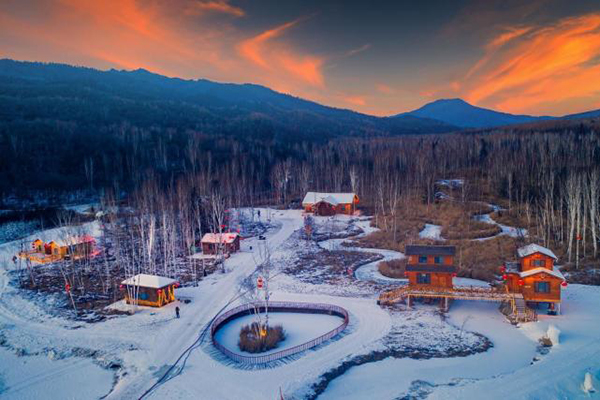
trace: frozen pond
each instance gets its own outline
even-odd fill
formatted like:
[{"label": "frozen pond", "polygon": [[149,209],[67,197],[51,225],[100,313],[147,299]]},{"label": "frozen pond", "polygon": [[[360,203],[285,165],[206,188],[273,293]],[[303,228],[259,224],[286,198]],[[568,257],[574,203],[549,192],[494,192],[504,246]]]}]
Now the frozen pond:
[{"label": "frozen pond", "polygon": [[[338,327],[343,323],[343,319],[334,315],[281,312],[269,313],[269,326],[282,325],[286,335],[286,339],[275,348],[259,355],[269,354],[302,344],[312,340]],[[240,350],[238,346],[239,334],[242,326],[248,325],[257,320],[256,316],[252,314],[235,319],[223,326],[215,335],[215,339],[229,350],[236,353],[243,354],[251,354]]]}]

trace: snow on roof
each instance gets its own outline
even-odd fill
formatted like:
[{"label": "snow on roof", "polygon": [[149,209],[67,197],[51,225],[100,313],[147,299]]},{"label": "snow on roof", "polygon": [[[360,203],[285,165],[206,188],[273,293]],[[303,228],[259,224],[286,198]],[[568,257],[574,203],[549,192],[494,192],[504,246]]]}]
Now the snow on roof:
[{"label": "snow on roof", "polygon": [[76,245],[77,244],[91,242],[95,242],[95,239],[90,235],[86,234],[81,236],[69,236],[52,240],[48,244],[54,243],[56,245],[60,247]]},{"label": "snow on roof", "polygon": [[332,205],[338,205],[339,203],[336,199],[336,198],[331,195],[321,199],[320,202],[324,202],[328,203]]},{"label": "snow on roof", "polygon": [[214,244],[223,243],[228,244],[233,243],[238,236],[238,233],[221,233],[223,234],[215,233],[206,233],[201,240],[202,243],[216,243]]},{"label": "snow on roof", "polygon": [[520,258],[525,257],[535,253],[541,253],[550,257],[554,259],[554,260],[558,260],[557,256],[549,249],[546,248],[536,244],[529,244],[529,245],[522,247],[518,249],[518,254]]},{"label": "snow on roof", "polygon": [[559,269],[555,267],[551,270],[548,269],[543,267],[539,267],[527,271],[521,272],[520,275],[523,278],[541,273],[546,273],[550,275],[554,276],[562,280],[566,280],[564,276],[560,271]]},{"label": "snow on roof", "polygon": [[153,275],[143,274],[139,274],[122,281],[121,284],[131,286],[137,286],[150,288],[154,288],[158,289],[177,283],[177,281],[173,279],[165,277]]},{"label": "snow on roof", "polygon": [[[314,204],[320,201],[324,201],[328,202],[332,204],[348,204],[353,203],[356,193],[331,193],[311,192],[307,192],[301,204]],[[335,200],[338,203],[331,203],[331,199]]]}]

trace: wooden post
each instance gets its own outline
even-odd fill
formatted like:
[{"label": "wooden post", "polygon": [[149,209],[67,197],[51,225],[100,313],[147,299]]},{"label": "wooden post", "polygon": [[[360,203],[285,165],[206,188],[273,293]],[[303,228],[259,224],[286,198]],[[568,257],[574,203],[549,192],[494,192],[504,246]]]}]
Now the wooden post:
[{"label": "wooden post", "polygon": [[408,307],[412,307],[412,299],[410,294],[408,295],[408,299],[407,303]]}]

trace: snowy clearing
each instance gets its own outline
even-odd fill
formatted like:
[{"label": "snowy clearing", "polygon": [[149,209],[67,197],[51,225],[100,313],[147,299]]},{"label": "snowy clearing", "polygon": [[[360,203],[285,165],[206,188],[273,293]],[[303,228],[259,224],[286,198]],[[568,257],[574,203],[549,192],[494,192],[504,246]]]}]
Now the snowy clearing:
[{"label": "snowy clearing", "polygon": [[[299,234],[303,226],[303,214],[300,210],[270,211],[262,210],[270,219],[266,239],[273,251],[272,258],[277,274],[270,287],[273,300],[338,304],[350,312],[350,324],[343,334],[293,360],[266,370],[248,370],[237,367],[217,355],[209,339],[189,353],[177,374],[149,394],[148,398],[167,398],[255,399],[276,398],[281,391],[288,398],[314,398],[316,386],[327,373],[358,357],[368,357],[360,365],[350,366],[325,385],[319,398],[371,398],[392,399],[405,396],[433,399],[506,398],[576,398],[584,395],[581,387],[586,371],[598,388],[600,375],[600,319],[596,310],[600,300],[598,287],[571,285],[564,292],[563,314],[555,317],[541,315],[539,322],[514,327],[500,314],[496,303],[456,301],[445,316],[434,306],[418,304],[412,310],[400,305],[392,309],[379,307],[375,301],[381,288],[406,282],[380,276],[376,261],[358,267],[352,276],[344,273],[325,282],[309,283],[283,271],[297,260],[299,252],[318,250],[348,250],[377,255],[383,260],[404,258],[402,253],[385,250],[348,247],[342,244],[346,239],[374,231],[369,220],[343,216],[316,221],[332,228],[331,238],[310,246]],[[240,252],[232,255],[225,263],[226,273],[217,272],[200,281],[198,287],[181,287],[175,292],[180,301],[159,309],[139,307],[134,315],[113,317],[97,323],[89,324],[50,315],[51,301],[65,301],[60,296],[32,297],[9,285],[8,269],[12,267],[10,260],[20,245],[18,241],[0,245],[0,397],[15,399],[38,398],[49,393],[57,393],[50,398],[97,398],[109,393],[108,399],[137,398],[155,383],[189,346],[193,344],[215,315],[222,310],[246,302],[243,298],[232,301],[257,277],[255,258],[259,238],[242,240]],[[280,320],[289,336],[284,345],[291,346],[326,332],[339,324],[340,318],[326,315],[297,315],[293,313],[272,313],[272,321]],[[544,352],[538,346],[538,339],[546,333],[551,323],[562,332],[560,344]],[[237,348],[238,320],[231,321],[232,328],[220,332],[222,340]],[[456,277],[456,284],[462,286],[487,286],[486,282]],[[82,226],[91,233],[98,235],[98,226],[93,223]],[[49,229],[38,236],[45,240],[59,233]],[[175,306],[181,307],[181,319],[175,319]],[[132,308],[120,302],[116,306],[128,311]],[[84,396],[71,388],[87,388]],[[494,344],[489,350],[484,345],[490,341]],[[328,235],[327,228],[321,227],[323,236]],[[372,354],[386,354],[381,360]]]},{"label": "snowy clearing", "polygon": [[421,231],[419,233],[419,237],[425,239],[430,239],[440,241],[446,240],[441,237],[442,226],[438,225],[430,224],[425,224],[425,228]]}]

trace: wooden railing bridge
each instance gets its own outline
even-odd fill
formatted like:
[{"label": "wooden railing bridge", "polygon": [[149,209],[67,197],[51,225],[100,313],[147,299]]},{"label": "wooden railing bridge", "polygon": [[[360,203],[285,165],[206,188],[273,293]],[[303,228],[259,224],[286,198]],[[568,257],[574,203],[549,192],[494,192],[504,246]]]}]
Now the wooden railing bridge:
[{"label": "wooden railing bridge", "polygon": [[414,298],[437,298],[443,300],[443,306],[447,311],[449,300],[495,301],[500,302],[506,302],[510,304],[512,313],[509,319],[514,322],[524,322],[537,320],[537,316],[534,310],[527,307],[522,294],[509,292],[507,288],[504,291],[500,289],[470,286],[455,286],[451,288],[428,287],[422,286],[417,287],[403,286],[380,294],[378,304],[383,305],[390,305],[398,302],[402,302],[406,301],[410,307]]}]

